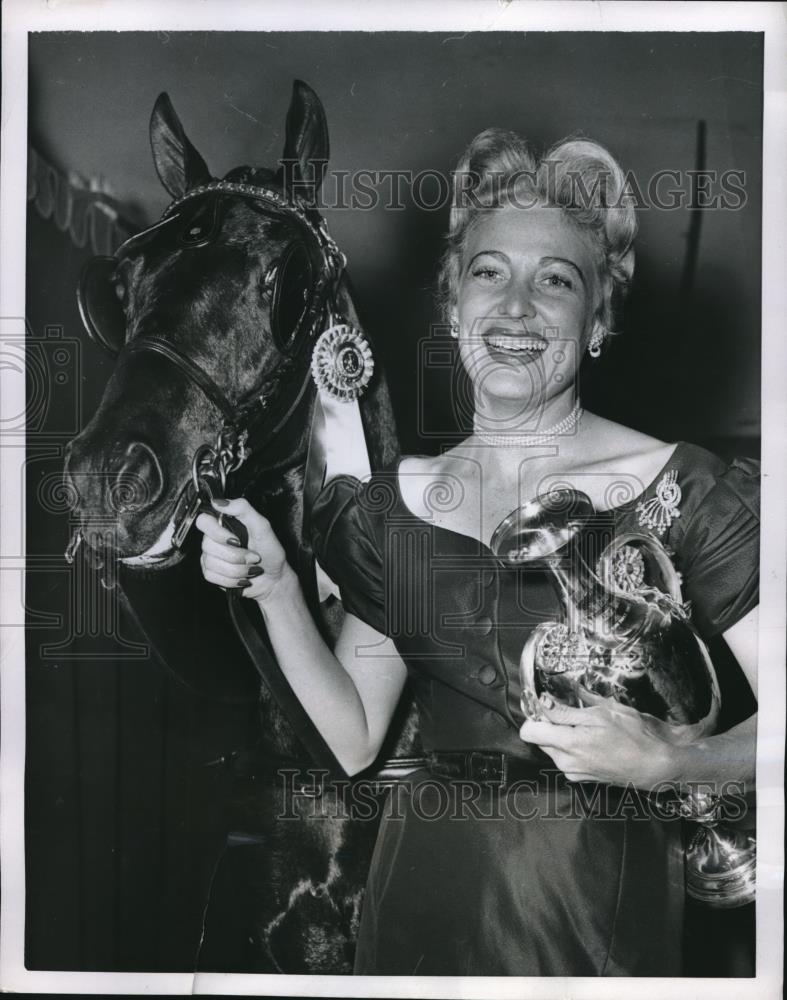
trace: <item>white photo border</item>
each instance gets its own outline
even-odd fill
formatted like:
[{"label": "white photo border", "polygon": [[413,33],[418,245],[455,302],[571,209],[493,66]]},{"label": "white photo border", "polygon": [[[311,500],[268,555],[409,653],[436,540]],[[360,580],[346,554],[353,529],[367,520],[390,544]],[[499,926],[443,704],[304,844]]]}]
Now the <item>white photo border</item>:
[{"label": "white photo border", "polygon": [[[394,4],[373,0],[275,4],[212,0],[105,0],[98,4],[77,0],[5,0],[2,27],[2,172],[0,180],[0,323],[25,324],[25,239],[27,112],[27,33],[36,31],[381,30],[444,31],[755,31],[764,33],[763,337],[762,514],[758,766],[758,818],[757,976],[752,979],[570,979],[265,976],[229,974],[146,974],[27,971],[24,967],[24,756],[25,752],[24,611],[19,600],[23,571],[0,573],[2,737],[0,768],[0,847],[2,867],[2,910],[0,914],[0,986],[4,991],[88,994],[132,993],[405,997],[586,998],[673,997],[756,998],[781,996],[783,933],[783,761],[785,730],[785,566],[787,562],[785,443],[787,423],[787,342],[782,328],[787,311],[787,188],[784,175],[787,158],[787,23],[782,3],[758,3],[500,2],[496,0],[401,0]],[[25,454],[23,443],[0,448],[0,537],[5,552],[24,552],[20,508]],[[0,396],[1,418],[24,411],[24,381],[3,370]]]}]

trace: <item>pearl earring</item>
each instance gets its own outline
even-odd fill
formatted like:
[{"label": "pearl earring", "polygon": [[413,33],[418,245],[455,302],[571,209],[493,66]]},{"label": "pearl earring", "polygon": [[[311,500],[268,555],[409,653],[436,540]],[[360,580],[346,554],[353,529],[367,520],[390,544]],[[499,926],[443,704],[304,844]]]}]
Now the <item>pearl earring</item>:
[{"label": "pearl earring", "polygon": [[459,325],[455,318],[451,321],[451,326],[450,328],[451,332],[451,336],[456,339],[459,334]]},{"label": "pearl earring", "polygon": [[601,349],[604,342],[604,333],[597,329],[594,332],[591,337],[588,348],[588,354],[595,359],[601,355]]}]

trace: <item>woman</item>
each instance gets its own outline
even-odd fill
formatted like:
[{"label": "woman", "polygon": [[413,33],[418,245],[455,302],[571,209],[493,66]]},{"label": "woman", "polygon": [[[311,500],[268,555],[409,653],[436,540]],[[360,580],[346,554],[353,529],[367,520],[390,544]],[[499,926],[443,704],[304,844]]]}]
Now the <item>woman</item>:
[{"label": "woman", "polygon": [[[621,788],[649,789],[661,781],[754,781],[754,720],[727,733],[680,748],[657,739],[636,716],[620,717],[605,702],[578,710],[544,702],[541,721],[523,720],[519,705],[518,659],[532,627],[555,616],[555,596],[545,574],[503,568],[488,548],[495,528],[506,515],[556,482],[583,490],[619,531],[649,531],[672,549],[703,635],[723,634],[754,686],[757,586],[757,480],[754,462],[724,463],[696,446],[663,442],[580,409],[576,400],[578,368],[585,353],[599,355],[633,271],[634,211],[625,205],[623,171],[607,151],[591,141],[564,141],[539,162],[519,137],[492,129],[474,139],[459,165],[443,274],[447,310],[476,405],[473,435],[439,457],[408,457],[364,483],[338,475],[323,490],[312,513],[318,561],[340,586],[348,618],[333,653],[325,646],[309,614],[296,578],[267,522],[242,499],[223,506],[250,530],[247,551],[211,518],[202,515],[204,575],[216,585],[242,588],[260,606],[282,668],[307,711],[345,769],[355,775],[374,761],[409,673],[416,697],[431,771],[416,773],[383,820],[367,887],[356,961],[357,973],[527,975],[679,975],[684,874],[679,826],[636,810]],[[577,789],[588,795],[610,788],[599,809],[578,808]],[[613,503],[619,484],[628,486],[631,503]]]}]

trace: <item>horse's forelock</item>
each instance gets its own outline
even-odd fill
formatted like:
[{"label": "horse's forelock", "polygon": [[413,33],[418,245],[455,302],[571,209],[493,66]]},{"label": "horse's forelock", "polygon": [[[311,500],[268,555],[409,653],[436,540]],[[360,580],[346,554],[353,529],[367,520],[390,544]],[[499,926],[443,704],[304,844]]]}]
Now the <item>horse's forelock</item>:
[{"label": "horse's forelock", "polygon": [[265,168],[253,168],[246,166],[242,166],[231,169],[221,180],[234,183],[245,183],[257,186],[270,187],[280,187],[276,180],[276,175],[275,171]]},{"label": "horse's forelock", "polygon": [[298,233],[294,223],[285,215],[264,214],[255,210],[251,203],[243,199],[238,199],[226,210],[231,219],[222,232],[222,243],[229,247],[243,247],[247,252],[250,259],[259,259],[278,256],[286,242]]}]

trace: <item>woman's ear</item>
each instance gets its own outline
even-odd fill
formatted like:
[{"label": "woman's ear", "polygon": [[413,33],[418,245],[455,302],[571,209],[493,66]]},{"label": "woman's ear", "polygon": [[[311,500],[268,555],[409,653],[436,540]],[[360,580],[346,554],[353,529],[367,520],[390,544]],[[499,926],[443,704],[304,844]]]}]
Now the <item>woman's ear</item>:
[{"label": "woman's ear", "polygon": [[613,304],[612,299],[614,292],[614,281],[611,275],[605,273],[600,279],[596,289],[598,296],[594,313],[593,326],[590,332],[591,338],[596,332],[596,326],[600,324],[605,330],[612,327]]}]

